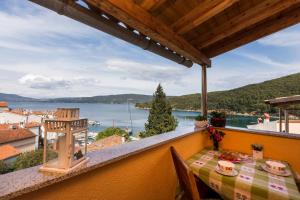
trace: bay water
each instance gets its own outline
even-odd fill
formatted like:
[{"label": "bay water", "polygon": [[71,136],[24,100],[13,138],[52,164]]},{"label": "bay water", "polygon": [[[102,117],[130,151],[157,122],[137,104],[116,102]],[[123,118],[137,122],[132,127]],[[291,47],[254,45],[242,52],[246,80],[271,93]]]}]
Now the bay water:
[{"label": "bay water", "polygon": [[[80,118],[87,118],[91,121],[96,121],[100,122],[100,125],[89,125],[89,132],[98,132],[113,126],[123,128],[128,128],[133,130],[133,134],[144,130],[144,125],[146,122],[150,111],[136,108],[133,104],[114,104],[92,103],[60,103],[38,102],[9,102],[9,106],[12,108],[23,108],[31,110],[53,110],[57,108],[80,108]],[[194,117],[198,115],[200,112],[182,111],[173,111],[173,114],[178,121],[178,127],[181,128],[194,126]],[[227,125],[236,127],[245,128],[247,125],[256,123],[257,117],[253,116],[231,115],[227,117]],[[130,111],[131,112],[131,121],[130,119]],[[132,120],[132,128],[131,126],[131,122]]]}]

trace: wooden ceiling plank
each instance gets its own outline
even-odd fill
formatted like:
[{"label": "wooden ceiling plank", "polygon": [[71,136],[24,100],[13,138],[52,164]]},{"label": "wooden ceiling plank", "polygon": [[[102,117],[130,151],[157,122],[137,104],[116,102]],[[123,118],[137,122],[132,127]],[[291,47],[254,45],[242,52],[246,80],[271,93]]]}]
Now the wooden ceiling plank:
[{"label": "wooden ceiling plank", "polygon": [[278,31],[296,24],[300,22],[300,6],[290,10],[283,14],[281,14],[256,26],[252,28],[248,28],[250,29],[241,33],[237,33],[236,36],[232,36],[231,38],[228,38],[222,42],[218,44],[210,46],[207,48],[202,50],[210,57],[214,57],[219,55],[223,53],[239,47],[248,43],[254,41]]},{"label": "wooden ceiling plank", "polygon": [[239,1],[237,0],[213,0],[211,1],[205,1],[199,4],[199,5],[186,15],[181,18],[172,25],[173,30],[177,33],[180,34],[184,34],[188,32],[198,26],[199,26],[205,22],[218,14],[235,3]]},{"label": "wooden ceiling plank", "polygon": [[256,6],[232,19],[227,23],[225,25],[225,29],[218,29],[218,34],[217,34],[213,37],[203,42],[197,47],[200,49],[204,48],[225,38],[230,36],[231,35],[255,24],[263,20],[284,10],[292,6],[300,3],[300,0],[266,0],[261,3],[260,3]]},{"label": "wooden ceiling plank", "polygon": [[141,7],[149,11],[150,10],[154,9],[158,7],[163,4],[166,0],[144,0],[140,5]]},{"label": "wooden ceiling plank", "polygon": [[146,35],[157,42],[163,45],[189,59],[195,63],[200,64],[205,64],[209,66],[211,65],[211,60],[200,51],[193,46],[182,37],[177,34],[171,29],[161,22],[155,18],[149,13],[131,0],[122,1],[116,0],[84,0],[87,2],[97,7],[101,10],[111,15],[140,32]]}]

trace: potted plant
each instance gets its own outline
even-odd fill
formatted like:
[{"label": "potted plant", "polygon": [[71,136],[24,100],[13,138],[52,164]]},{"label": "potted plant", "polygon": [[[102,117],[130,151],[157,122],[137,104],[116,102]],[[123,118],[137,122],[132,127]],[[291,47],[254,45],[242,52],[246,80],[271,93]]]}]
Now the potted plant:
[{"label": "potted plant", "polygon": [[215,111],[211,112],[211,115],[210,124],[215,127],[225,127],[226,123],[226,113],[224,112],[220,112]]},{"label": "potted plant", "polygon": [[202,128],[207,127],[208,123],[207,118],[207,116],[203,116],[199,115],[196,117],[195,116],[195,121],[194,125],[195,123],[195,128]]},{"label": "potted plant", "polygon": [[209,134],[210,139],[213,141],[214,150],[218,151],[219,149],[219,141],[220,143],[225,135],[226,134],[222,131],[216,130],[213,126],[209,126],[208,125],[207,130]]},{"label": "potted plant", "polygon": [[253,159],[257,160],[258,159],[263,159],[263,145],[259,144],[251,144],[251,145],[253,152]]}]

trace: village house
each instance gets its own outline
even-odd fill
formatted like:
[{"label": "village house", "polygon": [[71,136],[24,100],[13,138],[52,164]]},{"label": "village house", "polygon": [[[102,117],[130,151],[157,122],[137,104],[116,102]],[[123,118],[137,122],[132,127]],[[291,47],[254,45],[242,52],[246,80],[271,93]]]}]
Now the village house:
[{"label": "village house", "polygon": [[5,145],[10,145],[17,149],[18,151],[23,152],[34,150],[36,149],[35,142],[36,144],[36,135],[28,129],[24,129],[22,128],[20,129],[12,129],[0,130],[0,147],[4,146]]},{"label": "village house", "polygon": [[8,105],[8,103],[3,101],[1,101],[0,104],[0,112],[9,110]]},{"label": "village house", "polygon": [[11,145],[7,144],[7,145],[0,146],[0,160],[6,163],[7,164],[8,164],[12,163],[21,152],[17,149]]}]

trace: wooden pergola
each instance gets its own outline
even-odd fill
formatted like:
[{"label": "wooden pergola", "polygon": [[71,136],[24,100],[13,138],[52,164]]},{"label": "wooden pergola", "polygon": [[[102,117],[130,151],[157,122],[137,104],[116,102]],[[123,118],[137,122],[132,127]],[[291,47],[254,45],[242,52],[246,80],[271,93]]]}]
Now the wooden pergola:
[{"label": "wooden pergola", "polygon": [[276,99],[265,100],[265,103],[273,107],[278,107],[279,109],[279,129],[281,133],[282,131],[282,113],[284,113],[285,121],[285,130],[288,134],[289,132],[289,110],[295,111],[299,108],[295,107],[296,105],[300,105],[300,95],[293,95],[295,96],[284,97],[274,98]]},{"label": "wooden pergola", "polygon": [[202,66],[202,114],[207,116],[207,84],[206,73],[207,67],[211,67],[211,58],[219,55],[300,22],[300,0],[79,0],[29,0],[45,7],[107,33],[119,38],[185,66],[190,67],[195,63]]}]

